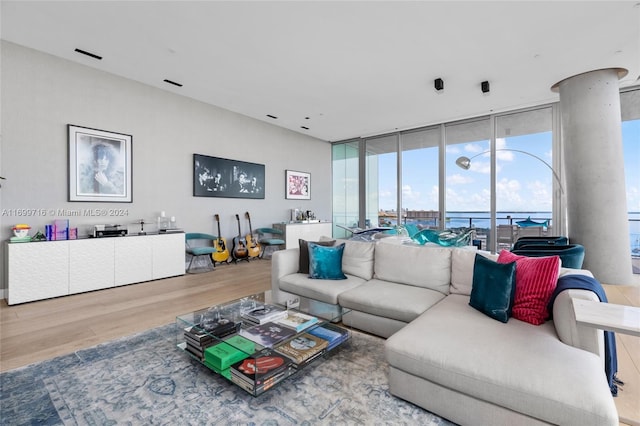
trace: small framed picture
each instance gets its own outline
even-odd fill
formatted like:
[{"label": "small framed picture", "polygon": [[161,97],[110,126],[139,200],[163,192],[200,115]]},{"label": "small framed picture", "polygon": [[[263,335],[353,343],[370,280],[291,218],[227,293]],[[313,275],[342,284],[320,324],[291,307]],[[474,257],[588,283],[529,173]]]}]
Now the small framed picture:
[{"label": "small framed picture", "polygon": [[285,186],[286,199],[311,199],[311,175],[308,173],[289,170],[285,170],[286,178],[286,188]]},{"label": "small framed picture", "polygon": [[68,175],[69,193],[69,201],[102,202],[132,202],[132,136],[119,133],[77,126],[68,124],[68,149],[69,171]]}]

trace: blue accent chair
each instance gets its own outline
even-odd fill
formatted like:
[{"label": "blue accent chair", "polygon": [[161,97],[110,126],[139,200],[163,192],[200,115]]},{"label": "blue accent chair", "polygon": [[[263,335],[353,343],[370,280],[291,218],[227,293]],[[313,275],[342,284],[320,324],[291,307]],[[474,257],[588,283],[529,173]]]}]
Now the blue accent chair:
[{"label": "blue accent chair", "polygon": [[203,233],[185,233],[185,240],[186,245],[185,249],[187,254],[192,255],[186,272],[189,273],[193,262],[197,257],[204,256],[208,259],[210,266],[210,270],[216,269],[211,255],[217,251],[215,247],[213,247],[213,241],[217,239],[217,236]]},{"label": "blue accent chair", "polygon": [[548,245],[563,246],[569,244],[567,236],[529,236],[527,237],[522,237],[518,238],[514,244],[512,249],[515,250],[521,248],[525,246],[534,245]]},{"label": "blue accent chair", "polygon": [[558,255],[561,258],[562,266],[566,268],[581,269],[584,260],[585,250],[583,246],[578,244],[560,245],[533,244],[529,245],[525,245],[517,249],[513,249],[512,253],[525,256],[534,257],[538,257]]},{"label": "blue accent chair", "polygon": [[263,258],[264,255],[267,248],[271,247],[275,247],[278,249],[286,244],[285,240],[282,238],[284,233],[280,230],[273,228],[258,228],[256,231],[258,235],[258,241],[261,247],[261,251],[258,258]]}]

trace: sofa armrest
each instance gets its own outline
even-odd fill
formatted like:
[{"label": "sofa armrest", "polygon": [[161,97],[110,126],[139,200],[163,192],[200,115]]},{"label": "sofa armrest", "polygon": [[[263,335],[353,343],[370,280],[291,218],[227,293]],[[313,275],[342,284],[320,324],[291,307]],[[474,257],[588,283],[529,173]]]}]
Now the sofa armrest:
[{"label": "sofa armrest", "polygon": [[599,301],[598,295],[590,291],[578,289],[568,289],[559,293],[555,300],[553,307],[553,320],[559,339],[564,343],[593,353],[600,356],[604,366],[604,332],[595,328],[585,326],[577,323],[573,308],[572,299],[581,299],[595,301]]},{"label": "sofa armrest", "polygon": [[280,290],[279,286],[280,278],[298,272],[299,262],[299,248],[292,248],[290,249],[281,250],[273,252],[271,259],[272,264],[271,275],[271,280],[272,300],[282,303],[288,298],[289,294]]}]

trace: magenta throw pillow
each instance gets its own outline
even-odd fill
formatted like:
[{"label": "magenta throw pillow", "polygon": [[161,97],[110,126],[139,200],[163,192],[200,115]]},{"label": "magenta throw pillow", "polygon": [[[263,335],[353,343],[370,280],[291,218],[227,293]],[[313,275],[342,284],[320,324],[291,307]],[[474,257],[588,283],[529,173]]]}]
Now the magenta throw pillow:
[{"label": "magenta throw pillow", "polygon": [[529,257],[517,255],[502,249],[497,260],[498,263],[507,263],[516,262],[516,281],[515,298],[512,310],[512,317],[535,325],[543,324],[549,316],[547,305],[556,286],[560,267],[560,256],[538,257]]}]

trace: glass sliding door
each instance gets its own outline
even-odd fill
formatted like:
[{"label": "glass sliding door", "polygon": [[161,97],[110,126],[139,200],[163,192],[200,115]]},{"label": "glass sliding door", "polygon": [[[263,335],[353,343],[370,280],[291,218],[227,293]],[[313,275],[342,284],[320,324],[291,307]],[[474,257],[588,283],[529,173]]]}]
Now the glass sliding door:
[{"label": "glass sliding door", "polygon": [[444,229],[475,228],[476,232],[474,239],[480,240],[482,249],[491,249],[490,231],[492,227],[491,218],[491,158],[488,152],[472,159],[469,170],[464,170],[456,165],[456,160],[462,156],[469,158],[490,150],[491,128],[491,121],[488,117],[477,120],[473,120],[445,125],[445,134],[446,152],[445,156],[446,178],[446,209]]},{"label": "glass sliding door", "polygon": [[348,227],[356,226],[358,222],[359,210],[359,142],[357,141],[342,143],[332,145],[332,173],[333,195],[333,237],[338,238],[350,237],[351,233],[337,225]]},{"label": "glass sliding door", "polygon": [[634,274],[640,274],[640,89],[636,89],[621,93],[622,131],[622,136],[624,159],[625,181],[627,196],[627,207],[629,223],[632,263]]},{"label": "glass sliding door", "polygon": [[509,249],[516,239],[522,236],[564,235],[558,214],[554,220],[554,204],[559,207],[562,198],[561,190],[552,170],[553,159],[552,108],[548,107],[496,116],[496,221],[498,232],[498,249]]},{"label": "glass sliding door", "polygon": [[[401,173],[401,200],[402,224],[415,225],[415,229],[427,228],[436,229],[440,226],[439,203],[439,146],[441,137],[440,126],[436,127],[400,133],[402,175]],[[387,225],[391,221],[385,221]]]},{"label": "glass sliding door", "polygon": [[365,139],[365,162],[366,180],[365,184],[366,198],[366,204],[365,223],[358,225],[363,228],[376,227],[381,220],[395,224],[399,219],[397,214],[398,204],[398,135],[394,134],[373,138]]}]

